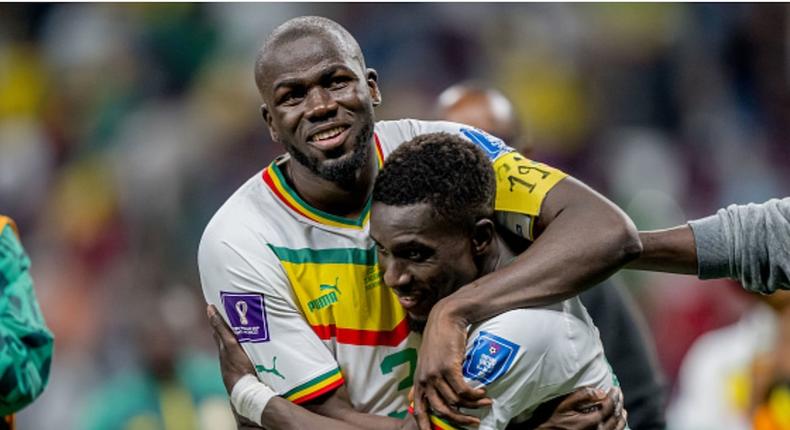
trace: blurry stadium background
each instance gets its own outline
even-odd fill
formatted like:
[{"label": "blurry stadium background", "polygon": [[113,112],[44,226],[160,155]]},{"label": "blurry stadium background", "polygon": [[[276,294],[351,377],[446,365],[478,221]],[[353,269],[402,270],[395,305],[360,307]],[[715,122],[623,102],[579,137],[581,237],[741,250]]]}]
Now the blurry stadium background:
[{"label": "blurry stadium background", "polygon": [[[19,429],[80,429],[79,417],[93,391],[115,375],[128,371],[152,355],[202,350],[214,357],[196,269],[196,249],[201,231],[215,210],[243,182],[283,151],[269,137],[259,113],[259,100],[251,72],[255,53],[266,34],[285,19],[304,14],[323,15],[341,22],[360,42],[370,67],[378,69],[384,100],[377,118],[432,118],[435,98],[444,88],[461,80],[478,79],[496,85],[514,100],[536,139],[537,159],[560,167],[594,186],[626,210],[642,230],[666,227],[708,214],[724,205],[790,195],[790,6],[745,4],[299,4],[0,4],[0,211],[15,218],[32,259],[38,297],[57,342],[50,384],[41,398],[18,417]],[[663,368],[671,384],[689,344],[703,332],[735,321],[753,301],[729,281],[702,282],[690,277],[623,272],[615,277],[636,296],[651,326]]]}]

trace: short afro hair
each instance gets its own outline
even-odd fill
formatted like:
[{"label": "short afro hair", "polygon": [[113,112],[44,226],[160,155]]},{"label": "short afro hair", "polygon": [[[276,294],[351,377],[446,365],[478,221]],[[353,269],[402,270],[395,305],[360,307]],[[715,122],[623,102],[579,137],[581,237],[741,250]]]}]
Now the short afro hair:
[{"label": "short afro hair", "polygon": [[493,217],[493,202],[496,188],[493,168],[489,159],[479,147],[461,137],[447,133],[430,133],[421,135],[402,145],[389,155],[375,182],[372,199],[377,202],[392,206],[405,206],[421,203],[429,203],[440,217],[471,232],[476,220]]}]

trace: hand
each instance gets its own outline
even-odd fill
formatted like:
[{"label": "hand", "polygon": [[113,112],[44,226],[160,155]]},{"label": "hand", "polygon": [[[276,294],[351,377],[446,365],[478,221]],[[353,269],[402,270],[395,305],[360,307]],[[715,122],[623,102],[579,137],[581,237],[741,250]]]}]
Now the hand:
[{"label": "hand", "polygon": [[627,413],[623,408],[622,391],[618,388],[614,388],[607,394],[600,390],[587,387],[578,390],[570,394],[561,401],[547,421],[536,427],[537,430],[620,430],[624,429],[627,423]]},{"label": "hand", "polygon": [[422,344],[415,373],[414,398],[414,414],[421,430],[431,430],[429,413],[441,417],[463,426],[475,426],[480,424],[479,418],[460,413],[458,407],[475,408],[490,406],[492,402],[487,398],[484,388],[473,388],[467,384],[462,375],[462,366],[465,354],[467,322],[461,318],[455,317],[447,309],[446,302],[441,301],[432,308],[423,335]]},{"label": "hand", "polygon": [[219,351],[220,368],[224,384],[229,395],[237,381],[242,378],[245,374],[251,374],[257,377],[254,367],[231,330],[222,317],[213,305],[207,306],[207,313],[210,324],[213,330],[213,335]]}]

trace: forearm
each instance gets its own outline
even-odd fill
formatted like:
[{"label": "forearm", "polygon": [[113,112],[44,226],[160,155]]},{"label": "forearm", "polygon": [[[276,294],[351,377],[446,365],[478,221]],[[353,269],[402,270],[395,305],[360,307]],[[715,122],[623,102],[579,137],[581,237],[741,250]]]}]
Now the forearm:
[{"label": "forearm", "polygon": [[694,235],[688,224],[667,229],[661,230],[638,232],[643,248],[641,255],[635,260],[627,264],[625,268],[632,269],[687,274],[698,274],[697,254]]},{"label": "forearm", "polygon": [[576,295],[585,289],[605,279],[639,254],[641,247],[637,232],[630,219],[617,207],[581,183],[571,178],[567,178],[551,191],[541,211],[541,217],[547,216],[550,220],[534,243],[508,266],[482,277],[445,298],[440,309],[461,316],[469,322],[475,322],[512,309],[537,306],[554,303]]},{"label": "forearm", "polygon": [[335,430],[368,430],[389,429],[394,430],[403,428],[407,422],[393,418],[360,413],[348,408],[337,410],[330,412],[331,405],[327,404],[317,407],[312,410],[296,405],[287,400],[280,397],[275,397],[270,400],[262,414],[262,422],[267,430],[292,430],[308,429]]}]

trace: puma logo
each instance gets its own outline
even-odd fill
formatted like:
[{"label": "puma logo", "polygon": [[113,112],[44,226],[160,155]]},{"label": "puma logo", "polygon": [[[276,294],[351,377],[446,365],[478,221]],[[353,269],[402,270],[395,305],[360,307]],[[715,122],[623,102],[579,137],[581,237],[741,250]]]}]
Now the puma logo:
[{"label": "puma logo", "polygon": [[334,291],[338,293],[336,294],[341,294],[341,292],[337,286],[339,278],[340,277],[336,277],[335,283],[333,285],[321,284],[318,288],[322,291],[327,291],[325,290]]},{"label": "puma logo", "polygon": [[273,359],[273,363],[271,368],[268,368],[262,365],[255,365],[255,368],[257,372],[262,373],[270,373],[275,375],[283,379],[286,379],[284,375],[283,375],[278,371],[276,367],[276,362],[277,358],[276,355]]}]

